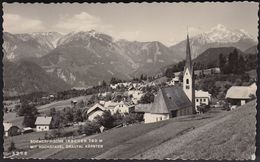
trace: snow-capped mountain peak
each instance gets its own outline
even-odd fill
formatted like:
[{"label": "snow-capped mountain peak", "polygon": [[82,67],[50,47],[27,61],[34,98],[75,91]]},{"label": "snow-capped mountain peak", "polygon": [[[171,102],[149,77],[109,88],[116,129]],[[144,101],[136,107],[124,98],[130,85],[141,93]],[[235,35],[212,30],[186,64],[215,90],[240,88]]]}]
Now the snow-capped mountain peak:
[{"label": "snow-capped mountain peak", "polygon": [[210,31],[203,32],[203,33],[196,36],[194,37],[197,38],[202,39],[201,42],[206,43],[232,43],[240,41],[242,39],[250,39],[254,40],[253,37],[244,30],[242,29],[230,29],[225,26],[221,24],[219,24],[217,25],[209,30]]}]

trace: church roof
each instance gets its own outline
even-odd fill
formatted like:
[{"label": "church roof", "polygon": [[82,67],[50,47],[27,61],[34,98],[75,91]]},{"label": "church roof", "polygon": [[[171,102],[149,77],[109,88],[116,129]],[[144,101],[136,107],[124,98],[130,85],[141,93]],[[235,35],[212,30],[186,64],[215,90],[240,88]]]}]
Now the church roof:
[{"label": "church roof", "polygon": [[171,87],[161,88],[155,98],[154,101],[153,105],[151,107],[151,113],[157,113],[159,114],[170,113],[170,111],[174,110],[178,110],[183,108],[192,107],[192,104],[189,99],[186,95],[181,86],[171,86]]}]

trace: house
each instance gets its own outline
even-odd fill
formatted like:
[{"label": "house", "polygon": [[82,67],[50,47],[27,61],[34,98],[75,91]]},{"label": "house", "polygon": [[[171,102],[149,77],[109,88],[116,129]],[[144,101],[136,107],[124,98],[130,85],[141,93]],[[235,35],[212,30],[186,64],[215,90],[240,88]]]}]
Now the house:
[{"label": "house", "polygon": [[116,84],[112,85],[114,84],[110,84],[110,86],[112,89],[116,89],[118,85]]},{"label": "house", "polygon": [[111,111],[112,114],[116,112],[122,113],[122,114],[126,113],[130,113],[134,112],[134,105],[127,104],[126,102],[122,101],[116,106],[115,107],[113,113]]},{"label": "house", "polygon": [[95,117],[99,115],[100,116],[102,116],[105,110],[105,108],[98,103],[96,103],[96,104],[87,110],[87,114],[85,115],[87,115],[87,119],[91,121],[92,121],[96,118]]},{"label": "house", "polygon": [[132,96],[132,102],[135,104],[139,103],[138,102],[144,94],[143,93],[142,91],[138,90],[130,90],[132,91],[128,91],[128,96]]},{"label": "house", "polygon": [[175,85],[179,83],[180,81],[178,76],[177,76],[173,78],[172,79],[169,83],[168,81],[168,85]]},{"label": "house", "polygon": [[226,94],[226,97],[225,97],[231,105],[236,105],[238,106],[243,105],[247,102],[251,100],[254,97],[252,96],[256,96],[256,91],[257,87],[255,83],[251,84],[253,85],[247,86],[233,86],[229,88]]},{"label": "house", "polygon": [[219,74],[220,72],[220,68],[216,67],[214,68],[212,68],[200,70],[195,70],[194,73],[196,76],[206,75]]},{"label": "house", "polygon": [[183,90],[182,87],[178,86],[170,86],[172,87],[161,88],[158,93],[155,97],[154,102],[151,106],[150,108],[150,112],[146,112],[144,115],[144,119],[145,123],[158,122],[156,121],[166,120],[170,118],[171,118],[184,115],[189,115],[193,113],[193,109],[191,101],[189,99]]},{"label": "house", "polygon": [[19,127],[15,126],[11,123],[7,122],[5,122],[3,123],[4,129],[4,133],[5,131],[4,136],[8,137],[9,136],[14,136],[20,134],[20,130]]},{"label": "house", "polygon": [[205,91],[199,90],[197,91],[196,89],[195,94],[195,108],[196,112],[198,112],[197,110],[198,106],[200,106],[202,104],[209,105],[211,98],[211,94],[209,94],[209,93]]},{"label": "house", "polygon": [[36,127],[36,131],[38,132],[43,131],[49,131],[52,119],[52,117],[42,116],[39,117],[38,116],[35,122]]}]

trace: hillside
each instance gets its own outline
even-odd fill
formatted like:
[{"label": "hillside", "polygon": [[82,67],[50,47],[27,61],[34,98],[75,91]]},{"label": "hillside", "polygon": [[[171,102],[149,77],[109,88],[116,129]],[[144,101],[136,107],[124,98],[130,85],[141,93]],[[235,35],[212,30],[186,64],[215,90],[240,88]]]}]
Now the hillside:
[{"label": "hillside", "polygon": [[239,55],[246,55],[242,51],[234,47],[220,47],[218,48],[210,48],[205,51],[206,52],[201,53],[198,57],[193,60],[195,64],[196,63],[199,63],[206,66],[210,64],[211,65],[219,66],[218,65],[219,59],[219,55],[222,54],[226,57],[236,49],[237,50]]},{"label": "hillside", "polygon": [[257,45],[253,46],[245,50],[244,53],[251,54],[257,54],[257,46],[255,46]]},{"label": "hillside", "polygon": [[54,42],[61,37],[61,34],[60,34],[56,32],[42,33],[38,33],[12,34],[4,31],[3,36],[3,41],[4,39],[3,47],[5,51],[5,53],[4,57],[5,57],[10,61],[16,61],[21,59],[30,58],[37,58],[45,55],[51,51],[54,47],[53,42]]},{"label": "hillside", "polygon": [[255,117],[256,113],[256,101],[251,102],[232,111],[228,111],[212,110],[208,113],[204,114],[179,117],[171,119],[171,120],[147,124],[141,124],[110,130],[99,135],[95,135],[93,138],[98,139],[102,139],[104,147],[96,149],[93,148],[88,150],[84,149],[70,149],[60,150],[57,152],[49,154],[48,158],[69,159],[87,158],[108,159],[118,158],[121,159],[161,159],[170,158],[175,159],[179,158],[186,159],[235,159],[237,160],[250,159],[255,152],[255,127],[256,121]]},{"label": "hillside", "polygon": [[130,79],[129,73],[130,74],[132,70],[132,62],[121,54],[118,47],[113,41],[112,37],[93,31],[72,33],[64,36],[58,43],[58,46],[47,55],[41,58],[40,59],[39,64],[49,73],[55,75],[63,80],[68,83],[76,86],[85,87],[98,84],[98,82],[103,80],[107,81],[114,77],[125,79]]},{"label": "hillside", "polygon": [[152,75],[160,71],[160,68],[166,65],[169,65],[176,62],[181,61],[180,57],[176,54],[174,53],[167,47],[161,43],[157,41],[149,42],[138,42],[136,41],[132,42],[125,40],[121,40],[116,42],[118,45],[123,51],[123,53],[133,60],[133,62],[135,62],[136,69],[134,69],[134,71],[132,75],[136,76],[140,76],[141,74],[145,74]]},{"label": "hillside", "polygon": [[54,92],[68,89],[70,86],[60,79],[54,76],[52,76],[46,73],[41,67],[34,63],[29,61],[22,61],[14,63],[13,62],[5,61],[4,64],[3,74],[4,82],[4,94],[7,96],[11,96],[21,94],[25,94],[33,92],[40,92],[38,91],[47,92]]}]

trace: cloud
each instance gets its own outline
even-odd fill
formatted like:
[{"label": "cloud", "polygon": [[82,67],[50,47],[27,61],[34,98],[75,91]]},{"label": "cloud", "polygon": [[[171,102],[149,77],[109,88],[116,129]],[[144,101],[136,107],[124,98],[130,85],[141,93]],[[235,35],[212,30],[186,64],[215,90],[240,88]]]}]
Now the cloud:
[{"label": "cloud", "polygon": [[44,31],[45,29],[42,22],[39,20],[23,17],[19,15],[13,14],[4,14],[3,16],[4,22],[3,20],[3,25],[4,31],[15,33],[20,33],[33,32]]},{"label": "cloud", "polygon": [[103,31],[104,31],[112,26],[103,24],[101,20],[101,19],[86,12],[81,12],[81,13],[73,15],[74,16],[62,16],[58,21],[58,22],[52,27],[58,31],[66,33],[74,31],[88,31],[94,29],[94,30]]}]

